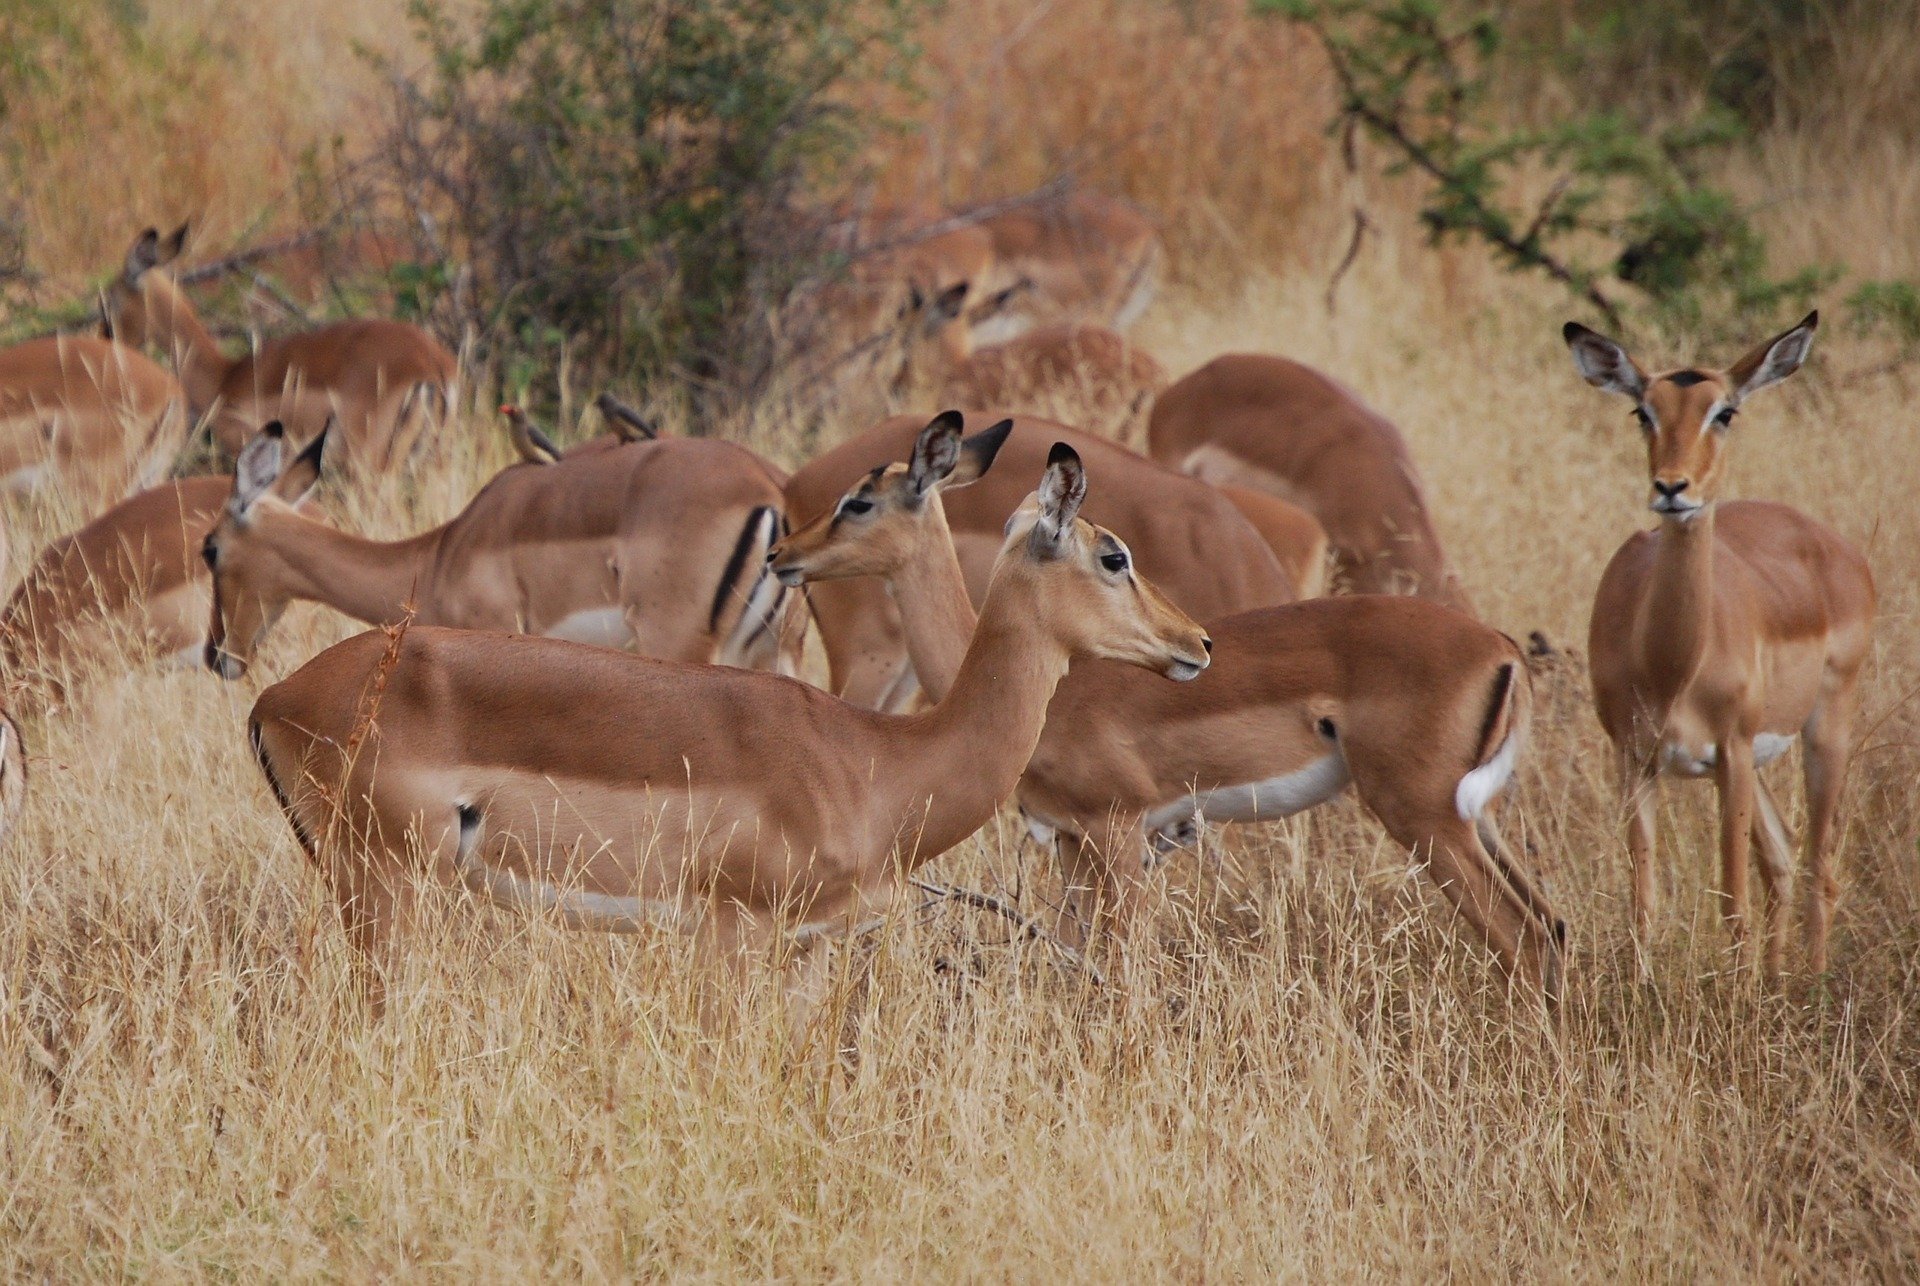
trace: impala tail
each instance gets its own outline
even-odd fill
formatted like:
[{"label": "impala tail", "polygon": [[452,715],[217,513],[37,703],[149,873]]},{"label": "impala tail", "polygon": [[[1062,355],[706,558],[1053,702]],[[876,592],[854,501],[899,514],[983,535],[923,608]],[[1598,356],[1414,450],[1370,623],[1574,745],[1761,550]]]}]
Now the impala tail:
[{"label": "impala tail", "polygon": [[788,532],[784,515],[772,505],[751,508],[717,587],[711,607],[708,628],[712,636],[725,637],[716,658],[720,663],[746,668],[770,669],[782,642],[781,615],[788,591],[767,565],[769,550]]},{"label": "impala tail", "polygon": [[1495,673],[1474,767],[1461,778],[1455,793],[1456,810],[1461,818],[1475,821],[1511,779],[1531,723],[1531,684],[1523,664],[1516,657],[1501,664]]}]

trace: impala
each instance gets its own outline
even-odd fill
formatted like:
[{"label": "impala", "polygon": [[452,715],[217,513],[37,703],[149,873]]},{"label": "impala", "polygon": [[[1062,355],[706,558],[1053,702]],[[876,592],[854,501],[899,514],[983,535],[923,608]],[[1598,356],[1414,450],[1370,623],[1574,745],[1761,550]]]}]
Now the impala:
[{"label": "impala", "polygon": [[[1169,472],[1111,442],[1033,417],[1019,416],[1001,454],[1002,468],[978,484],[955,494],[948,512],[972,594],[983,595],[1005,522],[1024,497],[1018,479],[1040,471],[1050,443],[1064,440],[1082,457],[1099,482],[1089,515],[1131,544],[1143,570],[1186,612],[1202,619],[1249,607],[1292,601],[1295,588],[1257,532],[1216,489]],[[829,665],[831,689],[857,704],[898,711],[912,702],[917,690],[895,607],[880,584],[872,580],[821,584],[808,595]],[[787,513],[797,525],[832,510],[846,489],[869,471],[908,456],[927,418],[899,415],[833,449],[799,469],[786,484]]]},{"label": "impala", "polygon": [[342,426],[345,458],[355,470],[385,471],[405,460],[419,443],[429,424],[451,407],[456,367],[454,356],[418,327],[380,319],[347,320],[260,344],[256,351],[236,359],[226,357],[182,290],[160,269],[177,258],[186,241],[186,224],[163,241],[151,227],[138,236],[105,300],[106,327],[113,336],[136,349],[153,342],[171,354],[195,416],[211,416],[213,441],[230,456],[236,455],[261,422],[279,418],[298,443],[314,439],[332,416]]},{"label": "impala", "polygon": [[764,554],[783,528],[781,478],[750,451],[715,439],[686,439],[639,443],[558,461],[542,469],[510,468],[495,476],[454,520],[395,543],[370,540],[337,530],[298,511],[319,480],[326,431],[283,467],[284,432],[272,423],[242,451],[231,501],[203,547],[215,581],[206,663],[229,680],[244,674],[263,636],[291,600],[316,601],[369,624],[391,624],[410,616],[419,624],[519,632],[625,647],[668,659],[794,670],[805,627],[791,618],[805,609],[763,568]]},{"label": "impala", "polygon": [[[1416,855],[1435,884],[1513,973],[1555,1000],[1561,991],[1564,928],[1544,896],[1477,823],[1512,773],[1528,732],[1532,691],[1523,659],[1512,641],[1451,608],[1405,597],[1349,597],[1241,613],[1212,621],[1213,665],[1200,680],[1177,691],[1139,680],[1138,671],[1079,662],[1060,684],[1017,794],[1023,809],[1045,832],[1075,832],[1058,850],[1079,924],[1126,936],[1142,905],[1140,875],[1153,851],[1184,843],[1201,823],[1279,819],[1332,798],[1350,783],[1399,844]],[[966,485],[987,469],[1007,430],[1003,423],[956,448],[962,417],[947,412],[922,431],[910,467],[876,471],[854,485],[835,508],[777,544],[770,563],[789,585],[856,576],[881,577],[900,606],[915,669],[936,701],[958,692],[961,654],[974,617],[942,502],[942,491]],[[1127,551],[1116,550],[1106,564],[1116,575],[1130,574]]]},{"label": "impala", "polygon": [[1307,509],[1327,531],[1342,587],[1356,593],[1416,593],[1470,612],[1471,608],[1456,571],[1448,563],[1427,509],[1419,476],[1400,432],[1341,384],[1311,368],[1280,357],[1242,354],[1219,357],[1173,384],[1154,404],[1148,427],[1149,454],[1164,464],[1208,481],[1270,492]]},{"label": "impala", "polygon": [[124,657],[130,643],[137,658],[197,665],[202,654],[210,597],[208,572],[199,555],[202,543],[232,494],[232,479],[222,476],[201,476],[169,482],[130,497],[76,531],[54,541],[42,550],[13,592],[0,619],[0,646],[9,679],[25,683],[35,700],[57,705],[66,698],[68,679],[84,665],[109,656]]},{"label": "impala", "polygon": [[1067,321],[1091,322],[1124,331],[1145,311],[1157,288],[1164,255],[1157,231],[1148,219],[1125,201],[1093,193],[1079,192],[1023,203],[978,219],[989,239],[994,287],[990,289],[975,275],[977,304],[973,312],[973,338],[980,343],[1002,342],[1038,325]]},{"label": "impala", "polygon": [[964,357],[966,324],[960,315],[972,285],[989,279],[994,249],[988,232],[933,207],[917,205],[869,210],[839,218],[830,225],[828,252],[844,264],[835,277],[804,293],[790,328],[803,345],[828,351],[836,357],[865,355],[882,385],[896,388],[908,374],[914,355],[927,343],[951,346]]},{"label": "impala", "polygon": [[0,349],[0,491],[27,491],[55,477],[91,496],[118,499],[130,488],[149,485],[163,475],[187,437],[185,397],[174,378],[138,351],[94,337],[65,336],[35,340]]},{"label": "impala", "polygon": [[334,646],[261,696],[249,719],[253,749],[296,835],[329,884],[354,945],[373,962],[387,957],[409,921],[422,874],[509,906],[549,911],[573,927],[634,931],[656,915],[691,928],[703,957],[739,963],[789,932],[797,944],[850,926],[892,905],[912,871],[973,834],[1012,790],[1039,737],[1048,699],[1073,659],[1098,656],[1189,679],[1207,666],[1206,634],[1125,566],[1126,548],[1115,536],[1077,517],[1086,479],[1070,448],[1060,447],[1006,534],[980,621],[947,700],[916,716],[876,715],[787,677],[654,660],[548,639],[420,627],[371,632]]},{"label": "impala", "polygon": [[1809,820],[1805,841],[1804,932],[1811,970],[1825,972],[1829,929],[1839,892],[1828,852],[1849,758],[1858,681],[1871,646],[1877,595],[1865,557],[1844,538],[1792,508],[1771,502],[1717,500],[1733,419],[1749,396],[1797,371],[1811,347],[1817,312],[1757,347],[1724,370],[1684,368],[1648,376],[1617,342],[1572,322],[1563,329],[1577,368],[1590,385],[1631,398],[1647,444],[1650,500],[1660,526],[1632,536],[1611,559],[1597,591],[1589,638],[1590,667],[1598,716],[1615,749],[1632,863],[1635,924],[1644,935],[1657,909],[1654,828],[1657,775],[1712,776],[1720,802],[1721,909],[1734,943],[1745,944],[1749,845],[1757,849],[1768,920],[1764,968],[1776,975],[1784,963],[1793,874],[1787,834],[1775,801],[1755,770],[1801,740]]}]

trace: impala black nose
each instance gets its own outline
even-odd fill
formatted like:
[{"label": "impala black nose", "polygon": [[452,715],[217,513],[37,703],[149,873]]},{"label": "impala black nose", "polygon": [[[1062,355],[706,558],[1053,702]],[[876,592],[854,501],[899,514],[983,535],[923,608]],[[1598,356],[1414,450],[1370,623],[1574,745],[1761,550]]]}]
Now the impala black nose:
[{"label": "impala black nose", "polygon": [[1653,481],[1652,485],[1655,491],[1665,498],[1671,499],[1678,496],[1689,488],[1690,484],[1688,480],[1683,479],[1675,482],[1667,482],[1659,480]]},{"label": "impala black nose", "polygon": [[1204,650],[1210,657],[1213,649],[1213,643],[1210,637],[1204,635],[1201,641]]}]

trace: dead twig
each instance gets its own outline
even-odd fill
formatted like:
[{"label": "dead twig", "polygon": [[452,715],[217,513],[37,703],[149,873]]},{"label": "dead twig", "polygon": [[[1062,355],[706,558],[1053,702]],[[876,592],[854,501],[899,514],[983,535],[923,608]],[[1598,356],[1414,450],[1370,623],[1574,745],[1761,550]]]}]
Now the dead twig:
[{"label": "dead twig", "polygon": [[1045,930],[1036,918],[1026,915],[1000,898],[980,891],[936,883],[916,877],[909,880],[912,886],[936,900],[952,901],[999,916],[1015,926],[1016,935],[1020,940],[1044,943],[1074,967],[1085,972],[1097,984],[1105,986],[1105,976],[1083,953],[1067,945]]}]

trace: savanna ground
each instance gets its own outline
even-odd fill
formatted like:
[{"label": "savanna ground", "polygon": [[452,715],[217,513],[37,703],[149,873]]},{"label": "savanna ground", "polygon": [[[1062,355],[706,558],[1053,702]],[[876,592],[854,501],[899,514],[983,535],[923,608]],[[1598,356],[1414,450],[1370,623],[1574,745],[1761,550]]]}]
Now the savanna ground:
[{"label": "savanna ground", "polygon": [[[677,942],[591,938],[463,907],[417,955],[411,981],[379,1020],[354,1000],[337,923],[246,752],[241,722],[256,689],[351,627],[320,610],[294,610],[245,684],[185,672],[105,673],[71,710],[28,724],[33,794],[0,873],[0,1273],[22,1277],[1013,1276],[1907,1277],[1920,1270],[1920,1092],[1917,645],[1917,370],[1830,326],[1803,373],[1753,403],[1736,431],[1734,491],[1799,504],[1870,549],[1882,606],[1838,856],[1845,888],[1830,978],[1763,992],[1727,958],[1714,904],[1711,791],[1669,787],[1660,820],[1672,896],[1643,974],[1627,932],[1625,856],[1607,757],[1576,655],[1538,675],[1538,728],[1510,810],[1574,935],[1570,993],[1557,1033],[1507,997],[1494,972],[1455,938],[1392,844],[1349,802],[1293,823],[1235,833],[1173,863],[1157,976],[1123,1005],[977,912],[942,906],[864,945],[839,998],[849,1058],[825,1075],[757,1008],[731,1043],[704,1047]],[[1580,384],[1557,337],[1566,298],[1504,274],[1468,250],[1428,250],[1397,187],[1375,178],[1366,196],[1380,225],[1328,316],[1322,288],[1344,242],[1345,182],[1320,150],[1311,66],[1261,76],[1263,29],[1219,44],[1183,78],[1154,62],[1198,53],[1130,3],[1073,0],[1022,19],[1001,3],[931,23],[927,50],[960,87],[930,110],[945,126],[902,141],[898,169],[988,191],[1036,181],[1046,138],[1095,137],[1105,178],[1158,210],[1192,267],[1146,316],[1139,338],[1178,373],[1225,349],[1280,351],[1339,373],[1403,426],[1425,470],[1441,529],[1489,621],[1577,650],[1605,558],[1645,517],[1639,447],[1622,405]],[[288,197],[299,150],[360,119],[348,41],[391,31],[393,3],[361,0],[320,17],[196,0],[155,15],[157,35],[45,142],[45,181],[22,199],[61,246],[44,260],[84,281],[113,263],[136,227],[193,211],[230,236]],[[1803,93],[1831,106],[1761,134],[1737,166],[1785,263],[1841,258],[1864,274],[1920,276],[1920,176],[1911,117],[1894,113],[1920,33],[1894,6],[1877,27],[1839,33],[1849,74]],[[506,453],[476,380],[470,404],[408,511],[364,518],[390,534],[452,511]],[[1005,818],[933,868],[938,877],[1043,903],[1051,879]],[[52,499],[12,510],[13,571],[74,516]],[[752,426],[755,444],[794,464],[795,435],[772,419]],[[1246,151],[1224,145],[1223,114],[1249,121]],[[1793,763],[1768,770],[1801,817]],[[995,122],[1025,106],[1037,124],[1025,134]],[[1654,361],[1696,357],[1681,334]]]}]

